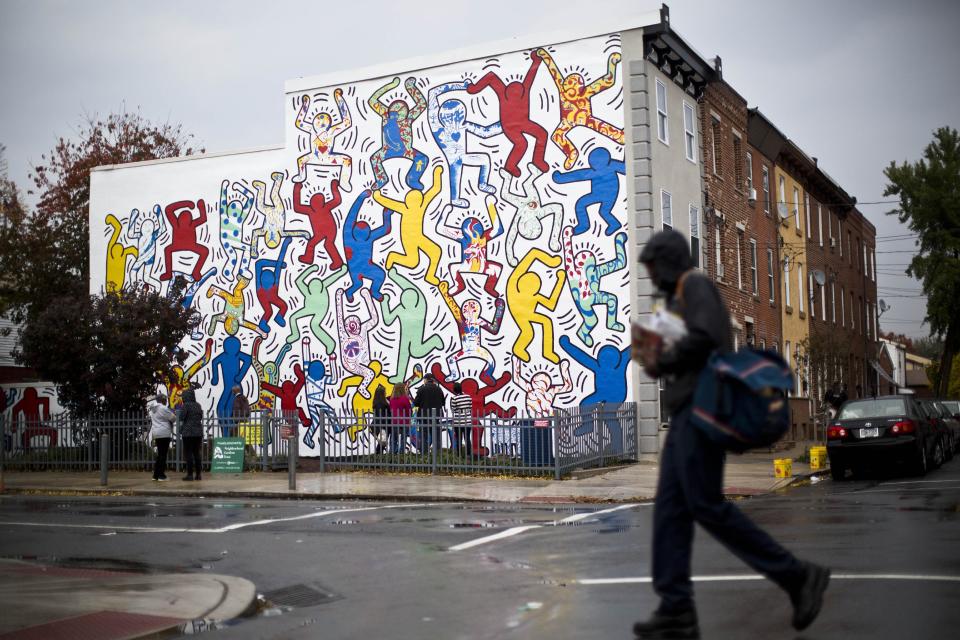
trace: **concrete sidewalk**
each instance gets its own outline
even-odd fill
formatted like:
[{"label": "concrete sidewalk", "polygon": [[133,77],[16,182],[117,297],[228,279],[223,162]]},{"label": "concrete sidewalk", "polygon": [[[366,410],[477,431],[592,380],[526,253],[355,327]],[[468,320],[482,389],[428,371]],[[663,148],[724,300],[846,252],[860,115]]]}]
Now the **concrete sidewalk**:
[{"label": "concrete sidewalk", "polygon": [[[574,474],[573,478],[558,481],[551,479],[359,472],[297,473],[297,490],[289,490],[287,473],[206,474],[202,482],[183,482],[172,473],[170,481],[163,483],[153,482],[148,472],[110,472],[107,488],[99,485],[99,473],[81,472],[6,472],[5,477],[6,493],[59,493],[169,496],[182,495],[319,499],[354,499],[573,503],[578,502],[634,502],[652,499],[655,494],[659,467],[656,463],[638,463],[607,470],[592,470]],[[792,478],[774,478],[773,458],[795,458],[803,453],[805,447],[799,447],[779,452],[756,452],[728,456],[725,477],[725,493],[732,497],[757,495],[775,491],[811,474],[808,465],[794,462]]]},{"label": "concrete sidewalk", "polygon": [[4,605],[4,614],[0,619],[0,640],[55,640],[59,638],[94,638],[112,640],[150,636],[179,629],[198,620],[213,624],[242,616],[253,607],[256,591],[253,583],[243,578],[211,574],[146,574],[55,566],[0,559],[0,600]]}]

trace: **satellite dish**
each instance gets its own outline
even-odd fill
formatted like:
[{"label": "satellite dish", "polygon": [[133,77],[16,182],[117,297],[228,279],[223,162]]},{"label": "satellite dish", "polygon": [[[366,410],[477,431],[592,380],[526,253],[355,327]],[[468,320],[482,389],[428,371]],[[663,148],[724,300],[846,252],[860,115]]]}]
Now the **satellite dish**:
[{"label": "satellite dish", "polygon": [[789,216],[789,212],[788,207],[786,202],[778,203],[778,212],[781,219],[786,220]]},{"label": "satellite dish", "polygon": [[886,301],[882,299],[880,300],[879,301],[879,308],[881,312],[885,312],[890,309],[890,307]]},{"label": "satellite dish", "polygon": [[826,283],[826,278],[825,273],[821,270],[814,270],[813,273],[814,279],[818,285],[822,286]]}]

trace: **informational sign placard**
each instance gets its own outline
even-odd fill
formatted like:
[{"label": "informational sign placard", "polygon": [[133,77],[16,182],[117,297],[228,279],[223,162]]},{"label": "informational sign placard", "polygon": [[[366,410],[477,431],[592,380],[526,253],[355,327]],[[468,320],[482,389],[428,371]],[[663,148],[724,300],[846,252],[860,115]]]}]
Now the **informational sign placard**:
[{"label": "informational sign placard", "polygon": [[239,437],[224,437],[213,439],[213,451],[211,469],[211,473],[239,473],[243,472],[244,460],[244,439]]}]

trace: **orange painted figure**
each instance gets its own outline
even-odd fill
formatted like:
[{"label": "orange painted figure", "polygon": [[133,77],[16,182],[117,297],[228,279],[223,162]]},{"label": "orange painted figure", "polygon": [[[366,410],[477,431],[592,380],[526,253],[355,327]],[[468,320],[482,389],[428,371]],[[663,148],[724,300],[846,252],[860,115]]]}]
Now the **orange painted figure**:
[{"label": "orange painted figure", "polygon": [[202,367],[206,366],[209,362],[212,350],[213,339],[207,339],[204,353],[185,370],[179,365],[175,365],[172,369],[172,378],[165,384],[170,408],[174,409],[182,403],[182,393],[190,386],[190,382],[194,375],[196,375]]},{"label": "orange painted figure", "polygon": [[568,170],[573,167],[580,153],[567,137],[568,133],[577,126],[584,126],[612,140],[620,145],[624,145],[624,130],[593,116],[591,98],[598,93],[614,85],[616,67],[621,60],[621,54],[616,52],[609,55],[607,74],[587,85],[583,76],[577,72],[564,77],[548,52],[541,48],[536,51],[547,67],[559,91],[560,101],[560,122],[550,137],[566,157],[564,168]]}]

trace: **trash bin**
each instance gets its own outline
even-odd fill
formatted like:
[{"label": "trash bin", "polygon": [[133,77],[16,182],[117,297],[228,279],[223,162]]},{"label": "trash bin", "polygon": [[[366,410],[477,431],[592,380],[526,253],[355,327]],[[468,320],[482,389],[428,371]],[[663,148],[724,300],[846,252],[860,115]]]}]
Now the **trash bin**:
[{"label": "trash bin", "polygon": [[779,458],[774,460],[774,474],[776,478],[785,478],[792,477],[792,459],[788,458]]},{"label": "trash bin", "polygon": [[516,422],[520,430],[520,450],[522,462],[526,466],[551,466],[555,463],[552,448],[552,430],[548,427],[537,427],[532,419],[523,419]]},{"label": "trash bin", "polygon": [[815,446],[810,448],[809,452],[810,466],[811,471],[823,470],[826,466],[827,458],[827,450],[825,446]]}]

